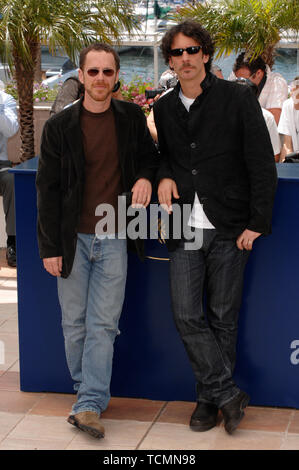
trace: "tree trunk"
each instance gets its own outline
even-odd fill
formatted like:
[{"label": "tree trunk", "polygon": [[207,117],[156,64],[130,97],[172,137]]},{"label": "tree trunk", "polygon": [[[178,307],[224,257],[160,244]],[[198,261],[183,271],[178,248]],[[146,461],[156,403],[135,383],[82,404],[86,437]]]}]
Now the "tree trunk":
[{"label": "tree trunk", "polygon": [[42,80],[42,71],[41,52],[41,47],[39,43],[37,51],[36,67],[35,65],[34,81],[37,82],[41,82]]},{"label": "tree trunk", "polygon": [[274,64],[275,60],[275,46],[273,45],[269,45],[264,51],[261,56],[265,62],[267,64],[268,64],[271,70]]},{"label": "tree trunk", "polygon": [[19,115],[20,123],[21,149],[20,160],[25,161],[35,157],[34,138],[33,100],[33,93],[34,71],[36,62],[37,52],[39,45],[35,43],[30,45],[32,59],[32,66],[28,65],[24,66],[22,59],[18,55],[16,49],[13,50],[13,54],[15,67],[15,71],[19,100]]}]

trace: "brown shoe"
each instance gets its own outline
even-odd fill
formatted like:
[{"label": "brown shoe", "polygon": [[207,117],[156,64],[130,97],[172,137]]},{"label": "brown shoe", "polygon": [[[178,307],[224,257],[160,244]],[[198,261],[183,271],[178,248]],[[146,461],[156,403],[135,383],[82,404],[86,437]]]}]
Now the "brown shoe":
[{"label": "brown shoe", "polygon": [[71,424],[77,427],[81,430],[88,433],[96,438],[103,438],[105,434],[105,430],[100,420],[99,416],[96,412],[90,411],[85,411],[74,415],[70,415],[67,421]]}]

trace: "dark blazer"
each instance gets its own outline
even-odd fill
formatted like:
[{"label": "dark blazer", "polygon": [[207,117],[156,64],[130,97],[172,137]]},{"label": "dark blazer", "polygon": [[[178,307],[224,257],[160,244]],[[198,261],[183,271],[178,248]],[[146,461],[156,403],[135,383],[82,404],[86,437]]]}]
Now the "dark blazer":
[{"label": "dark blazer", "polygon": [[211,74],[208,74],[202,83],[203,93],[198,96],[188,112],[179,98],[180,83],[175,89],[159,99],[154,106],[154,116],[157,129],[161,161],[157,176],[159,181],[163,178],[173,178],[177,184],[180,198],[174,202],[193,204],[196,190],[208,218],[218,231],[230,237],[237,237],[245,228],[265,234],[271,232],[271,215],[277,181],[276,167],[270,138],[260,106],[256,98],[248,87],[217,78]]},{"label": "dark blazer", "polygon": [[[84,154],[80,121],[82,99],[70,107],[51,117],[46,123],[43,130],[39,163],[36,181],[37,193],[38,221],[38,239],[40,258],[63,256],[63,262],[62,277],[67,277],[71,271],[74,259],[77,237],[77,229],[80,216],[84,184]],[[124,191],[129,193],[137,179],[142,177],[153,181],[155,173],[156,161],[156,149],[148,130],[145,117],[139,106],[131,103],[112,99],[112,107],[115,118],[119,157]],[[140,257],[143,258],[143,248],[141,240],[136,240],[135,247]]]}]

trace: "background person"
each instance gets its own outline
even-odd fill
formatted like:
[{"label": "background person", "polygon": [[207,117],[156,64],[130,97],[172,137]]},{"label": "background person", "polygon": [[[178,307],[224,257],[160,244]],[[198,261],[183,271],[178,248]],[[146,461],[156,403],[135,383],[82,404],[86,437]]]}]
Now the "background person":
[{"label": "background person", "polygon": [[75,77],[70,77],[64,81],[59,90],[50,111],[50,115],[56,114],[58,112],[64,109],[68,105],[79,99],[84,93],[84,87],[77,77],[73,76]]},{"label": "background person", "polygon": [[0,90],[0,194],[3,198],[3,206],[5,217],[7,240],[6,256],[7,262],[10,267],[16,267],[16,240],[15,217],[14,181],[14,175],[7,170],[12,167],[12,162],[8,160],[7,147],[8,138],[12,137],[18,130],[19,126],[15,99],[10,95]]},{"label": "background person", "polygon": [[246,56],[244,52],[237,56],[235,63],[233,67],[233,71],[228,80],[234,80],[240,77],[247,78],[257,85],[259,91],[258,98],[262,108],[266,109],[272,113],[275,119],[277,125],[278,125],[283,103],[288,98],[288,86],[286,81],[281,74],[271,71],[269,66],[264,61],[261,56],[260,56],[255,59]]},{"label": "background person", "polygon": [[[281,142],[274,116],[271,112],[263,108],[262,107],[262,112],[268,129],[274,154],[275,161],[279,163],[281,147]],[[247,86],[251,89],[256,96],[258,96],[258,87],[251,80],[243,78],[236,78],[236,83]]]},{"label": "background person", "polygon": [[291,93],[291,97],[284,102],[281,115],[280,121],[278,127],[278,132],[283,135],[283,146],[280,161],[284,161],[285,157],[290,153],[299,151],[299,75],[293,81],[290,86]]}]

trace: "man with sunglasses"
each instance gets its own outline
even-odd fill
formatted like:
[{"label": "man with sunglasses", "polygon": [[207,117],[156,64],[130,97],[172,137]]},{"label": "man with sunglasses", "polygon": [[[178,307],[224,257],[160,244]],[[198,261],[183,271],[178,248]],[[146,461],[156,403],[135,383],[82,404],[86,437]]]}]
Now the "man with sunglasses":
[{"label": "man with sunglasses", "polygon": [[238,313],[241,305],[243,276],[246,263],[255,239],[270,232],[272,208],[277,179],[274,157],[268,131],[257,99],[248,88],[216,77],[210,71],[214,49],[210,35],[198,22],[186,21],[171,28],[162,39],[162,52],[165,60],[177,74],[179,82],[172,92],[160,98],[154,105],[154,117],[157,130],[161,162],[158,171],[158,198],[169,213],[174,212],[174,204],[189,205],[192,209],[188,223],[197,240],[203,240],[200,246],[192,246],[183,230],[181,240],[171,239],[167,241],[170,259],[170,281],[172,305],[176,326],[182,339],[194,372],[197,384],[197,405],[191,417],[190,426],[193,431],[205,431],[216,426],[219,408],[223,414],[225,430],[230,434],[236,429],[244,414],[244,409],[249,401],[249,396],[237,386],[233,379],[236,351]]},{"label": "man with sunglasses", "polygon": [[[120,62],[117,53],[110,46],[101,43],[90,45],[81,52],[79,78],[84,87],[84,96],[76,103],[51,117],[46,123],[43,131],[37,179],[38,211],[38,238],[40,254],[45,268],[50,274],[57,277],[59,298],[62,314],[62,323],[67,361],[77,395],[77,400],[68,419],[70,423],[98,438],[104,437],[104,429],[99,416],[107,407],[110,397],[110,386],[114,341],[119,332],[118,323],[124,299],[127,268],[127,251],[126,228],[117,219],[119,195],[132,192],[132,205],[148,206],[151,196],[151,182],[154,176],[156,150],[148,130],[145,117],[139,106],[111,98],[118,85]],[[98,215],[101,207],[113,208],[114,220],[107,221],[102,230],[98,229],[106,214]],[[143,249],[141,240],[135,240],[135,248],[142,259]]]},{"label": "man with sunglasses", "polygon": [[246,56],[245,51],[244,53],[239,54],[233,67],[233,71],[229,79],[234,80],[241,77],[250,79],[255,84],[258,86],[258,98],[262,108],[266,109],[272,113],[275,119],[277,125],[278,125],[282,109],[283,102],[288,98],[288,88],[287,83],[283,76],[277,72],[272,72],[261,56],[254,59]]}]

